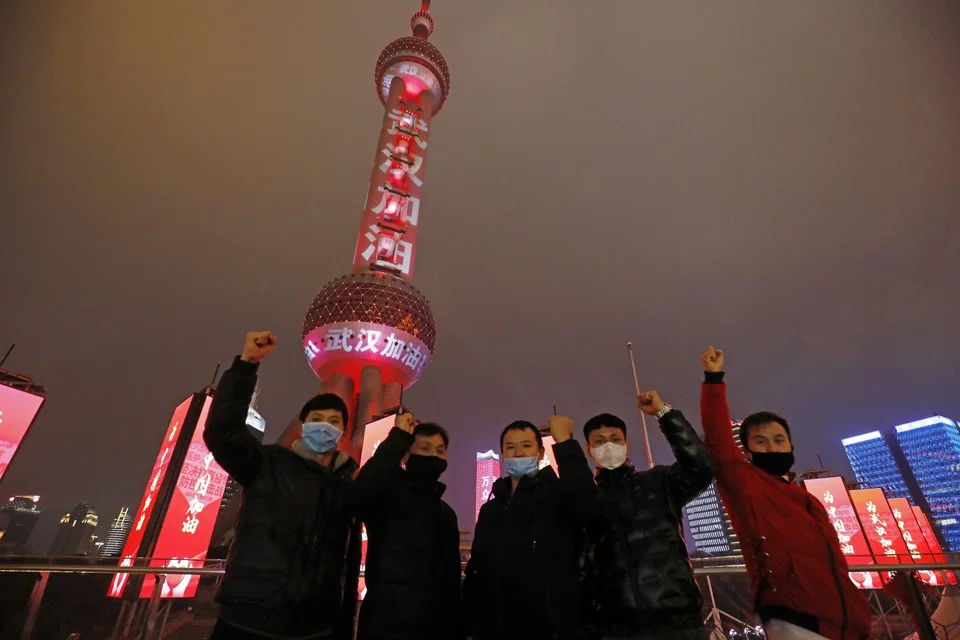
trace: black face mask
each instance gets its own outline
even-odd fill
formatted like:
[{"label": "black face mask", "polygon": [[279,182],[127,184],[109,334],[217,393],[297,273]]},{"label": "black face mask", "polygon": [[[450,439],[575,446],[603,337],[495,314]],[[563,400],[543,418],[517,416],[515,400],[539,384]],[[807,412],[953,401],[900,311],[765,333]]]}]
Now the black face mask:
[{"label": "black face mask", "polygon": [[447,467],[447,460],[436,456],[427,456],[415,454],[411,454],[406,463],[406,471],[417,477],[437,481]]},{"label": "black face mask", "polygon": [[751,462],[760,469],[774,476],[782,476],[787,474],[795,463],[795,457],[793,452],[755,452],[751,451],[752,457]]}]

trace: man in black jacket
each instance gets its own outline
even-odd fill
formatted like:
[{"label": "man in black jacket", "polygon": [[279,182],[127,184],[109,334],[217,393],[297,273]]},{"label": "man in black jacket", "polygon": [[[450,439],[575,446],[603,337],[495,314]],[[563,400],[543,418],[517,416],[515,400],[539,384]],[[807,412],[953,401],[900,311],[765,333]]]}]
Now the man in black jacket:
[{"label": "man in black jacket", "polygon": [[604,516],[589,528],[594,558],[593,600],[597,606],[597,622],[605,638],[656,640],[705,640],[709,637],[702,620],[702,596],[693,574],[682,533],[682,507],[708,487],[713,477],[713,467],[708,451],[682,413],[663,403],[655,390],[639,395],[638,402],[643,413],[656,417],[676,459],[673,465],[639,471],[626,459],[629,449],[625,423],[615,415],[603,414],[593,418],[584,425],[584,434],[598,469],[596,475]]},{"label": "man in black jacket", "polygon": [[453,640],[460,631],[460,576],[459,533],[456,514],[441,498],[446,486],[438,480],[447,467],[448,434],[441,426],[427,423],[414,426],[414,416],[405,414],[398,417],[396,425],[357,475],[354,487],[357,510],[366,527],[368,541],[365,578],[367,590],[359,616],[357,640]]},{"label": "man in black jacket", "polygon": [[319,394],[304,406],[299,417],[304,424],[301,438],[289,449],[275,445],[263,446],[248,432],[245,423],[260,360],[271,352],[278,341],[271,332],[248,332],[242,353],[224,374],[217,389],[204,432],[204,440],[217,462],[244,488],[234,541],[228,555],[226,573],[217,597],[221,611],[210,640],[311,639],[352,640],[354,626],[360,553],[360,532],[349,505],[352,476],[358,465],[335,448],[348,417],[346,406],[337,395]]},{"label": "man in black jacket", "polygon": [[502,467],[508,475],[494,483],[493,496],[481,509],[476,526],[471,555],[463,587],[466,635],[474,640],[571,640],[578,637],[580,616],[579,558],[583,543],[583,527],[600,516],[597,490],[581,446],[572,438],[573,422],[569,418],[554,416],[549,419],[550,432],[556,443],[552,449],[559,468],[559,477],[549,465],[540,470],[544,455],[542,438],[537,428],[529,422],[517,421],[507,426],[501,435]]}]

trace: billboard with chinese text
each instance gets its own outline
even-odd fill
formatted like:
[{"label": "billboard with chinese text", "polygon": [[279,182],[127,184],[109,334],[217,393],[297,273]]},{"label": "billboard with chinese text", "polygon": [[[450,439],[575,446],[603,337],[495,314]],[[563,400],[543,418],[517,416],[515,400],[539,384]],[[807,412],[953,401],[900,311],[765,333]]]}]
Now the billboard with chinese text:
[{"label": "billboard with chinese text", "polygon": [[[203,431],[212,400],[211,396],[204,396],[202,407],[177,477],[173,485],[168,506],[159,527],[149,566],[160,567],[198,568],[203,567],[228,475],[215,461],[203,441]],[[120,566],[130,566],[140,549],[152,511],[161,498],[158,492],[169,469],[170,461],[183,429],[191,426],[186,423],[194,395],[177,407],[169,427],[123,551]],[[194,596],[199,582],[199,575],[169,575],[161,586],[160,598],[189,598]],[[129,574],[116,574],[108,592],[111,597],[123,597]],[[153,591],[154,581],[143,580],[140,587],[139,598],[149,598]]]},{"label": "billboard with chinese text", "polygon": [[[159,490],[163,482],[172,455],[192,401],[192,396],[180,404],[175,410],[163,439],[161,448],[148,478],[148,483],[133,519],[130,531],[121,553],[120,566],[132,566],[142,542],[152,513],[156,504]],[[130,574],[115,574],[108,591],[109,597],[122,597]]]},{"label": "billboard with chinese text", "polygon": [[6,385],[0,385],[0,480],[3,477],[26,433],[44,402],[44,398]]},{"label": "billboard with chinese text", "polygon": [[500,477],[500,471],[499,456],[491,450],[486,452],[477,452],[476,457],[475,513],[475,522],[483,505],[488,501],[492,492],[493,483]]},{"label": "billboard with chinese text", "polygon": [[[804,486],[826,509],[828,517],[837,533],[842,552],[850,565],[867,565],[876,564],[874,559],[843,480],[840,476],[805,480]],[[859,588],[866,589],[881,588],[880,574],[873,572],[850,572],[849,577]]]},{"label": "billboard with chinese text", "polygon": [[[861,489],[848,492],[858,515],[871,550],[879,564],[911,563],[912,561],[905,542],[901,534],[892,510],[884,494],[882,489]],[[888,573],[882,573],[882,577],[886,579],[890,577]]]},{"label": "billboard with chinese text", "polygon": [[[930,547],[925,540],[919,524],[914,515],[908,500],[904,498],[890,498],[888,501],[892,510],[893,515],[912,560],[918,563],[928,563],[935,562],[935,558]],[[942,575],[936,572],[924,571],[918,571],[917,576],[925,583],[936,586],[943,586],[945,582]]]}]

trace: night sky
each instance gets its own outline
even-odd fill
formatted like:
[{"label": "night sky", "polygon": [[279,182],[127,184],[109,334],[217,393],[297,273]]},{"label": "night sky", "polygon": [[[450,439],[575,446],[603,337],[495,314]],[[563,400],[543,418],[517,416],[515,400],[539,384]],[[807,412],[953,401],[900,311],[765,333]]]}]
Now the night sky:
[{"label": "night sky", "polygon": [[[644,459],[625,342],[634,341],[642,386],[654,388],[698,424],[699,352],[710,343],[725,349],[733,413],[775,410],[791,419],[800,469],[824,465],[851,477],[839,439],[938,413],[960,419],[960,284],[960,11],[951,0],[680,1],[436,0],[434,41],[451,65],[453,91],[432,125],[415,281],[432,304],[440,333],[435,361],[405,399],[420,417],[445,424],[452,434],[447,498],[468,530],[473,526],[475,451],[496,448],[500,429],[515,418],[544,422],[554,403],[579,424],[602,410],[620,414],[630,423],[635,461]],[[57,517],[83,499],[98,507],[103,532],[122,504],[136,507],[173,408],[238,353],[246,330],[271,329],[281,337],[278,348],[261,369],[261,407],[272,442],[317,386],[300,347],[302,317],[319,288],[349,269],[382,114],[372,78],[378,52],[405,33],[419,0],[139,2],[22,2],[0,3],[0,345],[18,344],[6,366],[50,388],[49,400],[0,486],[0,494],[37,493],[47,517],[35,543],[45,553]],[[670,462],[669,446],[654,432],[655,459]]]}]

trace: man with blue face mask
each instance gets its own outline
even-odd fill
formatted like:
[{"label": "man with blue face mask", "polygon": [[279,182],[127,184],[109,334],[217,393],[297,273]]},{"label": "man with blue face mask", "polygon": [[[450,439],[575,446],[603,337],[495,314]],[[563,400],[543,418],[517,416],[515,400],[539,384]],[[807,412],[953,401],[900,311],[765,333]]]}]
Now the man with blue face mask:
[{"label": "man with blue face mask", "polygon": [[289,449],[277,445],[263,446],[246,429],[247,410],[257,381],[258,363],[274,349],[278,339],[270,332],[248,332],[243,350],[220,380],[204,431],[204,441],[219,464],[244,488],[234,539],[228,555],[226,572],[217,597],[221,612],[210,640],[311,639],[349,640],[353,638],[361,542],[359,525],[352,514],[350,496],[356,463],[336,448],[348,419],[346,404],[335,394],[321,394],[308,401],[301,410],[302,435]]},{"label": "man with blue face mask", "polygon": [[494,483],[492,497],[480,510],[463,588],[466,635],[474,640],[572,640],[578,637],[580,605],[579,584],[579,562],[585,525],[600,516],[597,489],[581,447],[572,437],[573,423],[570,418],[554,416],[549,419],[549,431],[555,442],[553,451],[560,475],[543,463],[545,453],[541,434],[534,424],[523,421],[512,422],[501,434],[501,466],[506,475]]}]

